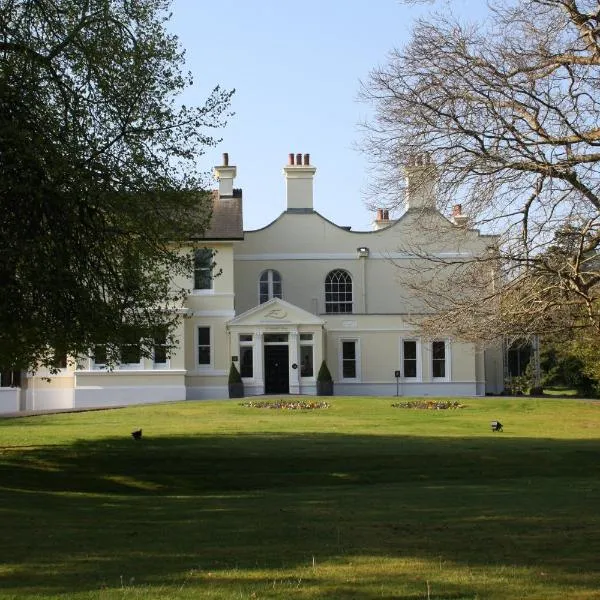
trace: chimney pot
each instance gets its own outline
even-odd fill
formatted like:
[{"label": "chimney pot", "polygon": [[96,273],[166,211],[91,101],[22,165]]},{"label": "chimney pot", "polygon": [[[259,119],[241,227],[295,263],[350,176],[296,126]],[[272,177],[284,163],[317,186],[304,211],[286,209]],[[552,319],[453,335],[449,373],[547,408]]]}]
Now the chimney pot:
[{"label": "chimney pot", "polygon": [[229,166],[229,156],[227,152],[223,153],[223,166]]},{"label": "chimney pot", "polygon": [[389,213],[388,209],[383,209],[383,219],[384,221],[388,221],[389,219]]},{"label": "chimney pot", "polygon": [[310,158],[309,154],[304,154],[304,163],[302,153],[295,154],[289,153],[289,164],[283,168],[286,182],[287,210],[313,210],[313,185],[316,168],[310,165]]},{"label": "chimney pot", "polygon": [[378,207],[376,214],[376,219],[377,221],[381,221],[383,218],[383,209],[379,208]]},{"label": "chimney pot", "polygon": [[453,206],[452,216],[457,216],[462,215],[462,206],[461,204],[457,204]]}]

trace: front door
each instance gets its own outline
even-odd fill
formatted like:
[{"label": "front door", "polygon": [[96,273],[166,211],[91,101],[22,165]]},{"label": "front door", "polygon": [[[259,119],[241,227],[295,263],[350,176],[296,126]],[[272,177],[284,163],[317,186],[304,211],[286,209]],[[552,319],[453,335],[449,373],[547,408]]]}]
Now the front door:
[{"label": "front door", "polygon": [[265,394],[285,394],[289,393],[289,375],[288,364],[289,358],[288,349],[288,345],[266,345],[264,348],[265,388]]}]

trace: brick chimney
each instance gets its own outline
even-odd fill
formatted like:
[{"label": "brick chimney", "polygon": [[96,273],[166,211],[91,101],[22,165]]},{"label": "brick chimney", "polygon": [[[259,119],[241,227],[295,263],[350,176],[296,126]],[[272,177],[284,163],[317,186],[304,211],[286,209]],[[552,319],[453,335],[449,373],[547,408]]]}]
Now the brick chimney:
[{"label": "brick chimney", "polygon": [[223,153],[223,165],[214,167],[215,176],[219,183],[219,197],[233,197],[233,182],[237,172],[237,168],[234,166],[229,166],[229,157],[228,153]]},{"label": "brick chimney", "polygon": [[378,208],[376,212],[376,217],[372,224],[373,230],[378,230],[386,227],[390,225],[389,214],[389,210],[382,208]]},{"label": "brick chimney", "polygon": [[413,158],[405,167],[407,195],[406,196],[406,206],[408,209],[413,208],[435,208],[435,204],[436,186],[438,178],[436,165],[431,160],[429,154],[421,154]]},{"label": "brick chimney", "polygon": [[313,181],[316,170],[316,168],[310,165],[310,154],[296,154],[290,153],[288,163],[283,169],[286,181],[287,210],[313,210]]}]

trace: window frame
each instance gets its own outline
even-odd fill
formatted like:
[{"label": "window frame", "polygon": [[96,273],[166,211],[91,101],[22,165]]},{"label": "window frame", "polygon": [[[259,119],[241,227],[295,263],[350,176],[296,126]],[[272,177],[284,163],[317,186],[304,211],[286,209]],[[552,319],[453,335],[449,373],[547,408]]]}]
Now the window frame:
[{"label": "window frame", "polygon": [[[214,260],[216,252],[213,248],[203,247],[205,248],[198,248],[194,250],[193,288],[194,293],[211,293],[214,289],[214,274],[215,260]],[[209,285],[205,287],[197,287],[197,285],[200,281],[200,273],[204,274],[208,273],[208,277]],[[199,255],[203,255],[203,266],[199,266]],[[206,261],[207,257],[210,262],[206,265]]]},{"label": "window frame", "polygon": [[[162,370],[170,368],[170,358],[166,349],[167,343],[167,338],[166,334],[160,338],[154,337],[153,339],[152,360],[153,368],[157,370]],[[163,348],[165,354],[165,358],[164,362],[156,362],[156,351],[157,347]]]},{"label": "window frame", "polygon": [[[325,314],[354,314],[354,283],[351,273],[345,269],[337,268],[328,272],[324,281],[324,304]],[[340,287],[350,285],[350,302],[346,299],[342,300],[328,300],[328,295],[341,294],[348,294],[347,290],[340,291]],[[334,307],[340,308],[341,306],[350,307],[350,310],[329,310]],[[345,282],[340,282],[339,276],[343,274],[347,278]],[[338,281],[333,281],[329,280],[335,275],[338,276]],[[334,289],[332,286],[336,286]]]},{"label": "window frame", "polygon": [[[263,304],[274,298],[283,299],[283,282],[281,274],[278,270],[269,268],[262,271],[259,276],[258,281],[258,305]],[[265,282],[267,285],[267,297],[263,300],[263,296],[261,288]],[[275,295],[274,290],[275,284],[279,284],[279,295]],[[266,274],[266,281],[262,280]],[[278,278],[277,282],[275,279],[275,274]]]},{"label": "window frame", "polygon": [[134,343],[124,343],[120,344],[119,349],[119,354],[120,358],[119,363],[119,370],[132,370],[143,369],[144,365],[143,363],[144,357],[141,351],[140,342],[138,342],[139,361],[135,362],[123,362],[123,346],[128,346],[135,347],[137,343],[133,342]]},{"label": "window frame", "polygon": [[[208,371],[213,369],[214,353],[214,337],[213,327],[209,325],[196,325],[195,332],[195,359],[196,369],[200,371]],[[209,344],[203,344],[203,347],[208,347],[209,351],[209,363],[200,363],[200,329],[208,329],[208,336]]]},{"label": "window frame", "polygon": [[[410,382],[422,382],[422,347],[420,338],[409,337],[400,339],[400,349],[399,353],[400,357],[400,370],[403,380]],[[405,348],[404,344],[407,342],[414,342],[416,349],[416,376],[406,376],[405,371]]]},{"label": "window frame", "polygon": [[[338,362],[339,360],[339,377],[341,382],[361,382],[361,373],[362,367],[360,338],[340,338],[339,343]],[[353,342],[355,347],[355,355],[354,359],[355,363],[355,377],[344,377],[344,344],[349,342]]]},{"label": "window frame", "polygon": [[[310,380],[315,379],[315,348],[314,333],[310,332],[300,332],[298,336],[298,342],[300,379],[305,380]],[[311,359],[312,375],[302,375],[302,348],[310,348],[311,354],[312,355]],[[303,335],[305,339],[302,339]]]},{"label": "window frame", "polygon": [[[430,359],[431,377],[432,381],[451,381],[451,356],[449,339],[444,339],[442,340],[432,340],[430,347],[431,356]],[[434,360],[440,360],[435,358],[434,357],[434,343],[444,343],[444,376],[434,376]]]},{"label": "window frame", "polygon": [[[255,367],[254,362],[255,358],[254,343],[254,334],[240,334],[238,338],[239,342],[239,369],[242,379],[247,380],[253,380],[254,378]],[[251,363],[252,369],[252,376],[246,376],[242,375],[243,365],[242,354],[242,349],[248,349],[249,347],[252,359]],[[248,340],[241,340],[242,336],[247,336],[251,338]]]}]

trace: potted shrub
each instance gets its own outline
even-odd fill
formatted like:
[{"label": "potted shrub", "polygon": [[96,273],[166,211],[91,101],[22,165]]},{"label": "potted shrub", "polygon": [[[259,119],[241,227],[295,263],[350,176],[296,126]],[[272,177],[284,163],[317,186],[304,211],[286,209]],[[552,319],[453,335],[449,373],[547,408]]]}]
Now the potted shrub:
[{"label": "potted shrub", "polygon": [[244,397],[244,391],[243,382],[240,374],[234,363],[232,361],[230,369],[228,382],[229,398],[239,398]]},{"label": "potted shrub", "polygon": [[334,386],[332,377],[325,360],[323,360],[317,376],[317,395],[322,396],[333,396],[333,386]]}]

